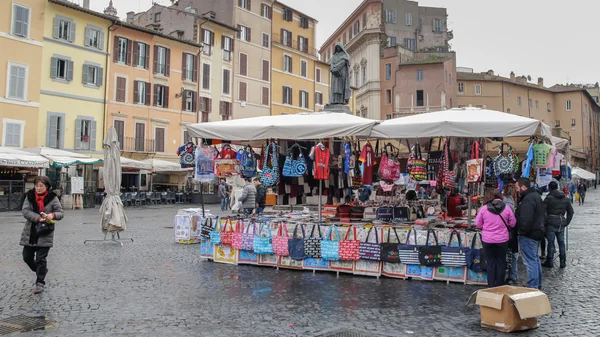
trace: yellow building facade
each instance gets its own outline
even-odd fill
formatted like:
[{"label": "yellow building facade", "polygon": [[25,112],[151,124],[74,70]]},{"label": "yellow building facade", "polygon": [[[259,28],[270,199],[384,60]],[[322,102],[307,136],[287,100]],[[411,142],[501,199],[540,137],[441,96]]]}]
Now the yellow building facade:
[{"label": "yellow building facade", "polygon": [[105,104],[107,92],[105,87],[109,53],[108,36],[109,27],[112,23],[107,16],[84,9],[70,3],[54,0],[45,1],[43,34],[44,44],[41,60],[40,111],[37,126],[37,145],[74,151],[98,157],[102,157],[102,147]]},{"label": "yellow building facade", "polygon": [[322,110],[329,99],[329,66],[319,61],[315,46],[317,21],[310,17],[276,1],[272,8],[272,31],[271,35],[272,45],[271,98],[272,105],[271,114],[275,115]]},{"label": "yellow building facade", "polygon": [[38,145],[38,127],[37,123],[40,105],[40,81],[42,54],[44,46],[44,23],[45,1],[33,0],[0,1],[0,75],[0,103],[0,145],[15,147],[32,147]]}]

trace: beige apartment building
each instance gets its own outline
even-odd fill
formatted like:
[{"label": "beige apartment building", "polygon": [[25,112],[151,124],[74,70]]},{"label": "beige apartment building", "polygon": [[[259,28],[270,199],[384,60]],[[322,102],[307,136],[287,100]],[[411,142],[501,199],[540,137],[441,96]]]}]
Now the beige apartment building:
[{"label": "beige apartment building", "polygon": [[536,83],[530,83],[528,78],[524,76],[517,76],[512,72],[509,77],[502,77],[490,70],[483,73],[457,72],[457,107],[475,106],[515,114],[540,120],[552,127],[555,135],[570,138],[574,164],[596,171],[600,168],[600,118],[600,107],[591,94],[583,87],[557,85],[545,88],[543,78],[538,78]]}]

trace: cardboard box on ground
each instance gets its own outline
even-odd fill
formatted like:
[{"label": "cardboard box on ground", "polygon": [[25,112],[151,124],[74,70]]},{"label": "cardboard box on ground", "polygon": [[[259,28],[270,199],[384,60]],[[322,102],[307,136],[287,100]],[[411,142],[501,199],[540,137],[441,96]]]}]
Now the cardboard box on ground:
[{"label": "cardboard box on ground", "polygon": [[467,305],[471,305],[474,303],[480,306],[481,316],[481,326],[484,327],[504,332],[523,331],[537,328],[539,325],[537,317],[551,313],[551,306],[547,296],[541,291],[528,288],[507,286],[498,287],[480,290],[473,293],[468,301]]}]

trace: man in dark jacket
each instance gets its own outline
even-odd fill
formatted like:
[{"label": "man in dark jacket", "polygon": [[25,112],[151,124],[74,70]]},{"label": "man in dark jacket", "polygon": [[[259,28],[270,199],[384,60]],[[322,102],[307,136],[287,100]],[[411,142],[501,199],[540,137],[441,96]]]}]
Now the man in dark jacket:
[{"label": "man in dark jacket", "polygon": [[256,189],[256,214],[259,215],[263,214],[265,206],[266,206],[266,198],[267,192],[265,186],[261,184],[260,180],[259,179],[255,179],[254,181]]},{"label": "man in dark jacket", "polygon": [[519,251],[521,252],[524,264],[527,268],[528,284],[529,288],[541,289],[542,285],[542,271],[541,262],[538,253],[540,246],[540,242],[544,236],[544,210],[541,197],[535,188],[531,186],[528,178],[520,178],[517,183],[517,187],[521,196],[516,214],[519,239]]},{"label": "man in dark jacket", "polygon": [[565,227],[569,225],[574,215],[574,211],[571,203],[564,193],[559,190],[557,182],[551,182],[549,185],[550,192],[545,199],[543,203],[544,207],[546,220],[545,227],[546,238],[548,242],[548,252],[546,261],[542,266],[552,268],[554,259],[555,247],[554,243],[556,238],[558,240],[560,261],[560,268],[566,268]]}]

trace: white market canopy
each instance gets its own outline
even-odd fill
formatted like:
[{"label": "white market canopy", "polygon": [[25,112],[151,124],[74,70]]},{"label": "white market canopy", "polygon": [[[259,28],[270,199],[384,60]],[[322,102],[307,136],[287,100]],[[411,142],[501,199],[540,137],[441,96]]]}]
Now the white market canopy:
[{"label": "white market canopy", "polygon": [[0,166],[22,167],[35,168],[49,168],[49,160],[41,156],[37,155],[18,149],[8,147],[0,146]]},{"label": "white market canopy", "polygon": [[360,136],[367,137],[371,135],[371,129],[379,122],[377,121],[342,113],[322,112],[313,112],[274,116],[268,116],[215,122],[192,124],[187,125],[188,134],[192,137],[236,141],[259,140],[272,138],[285,139],[303,140],[351,136]]},{"label": "white market canopy", "polygon": [[399,139],[406,138],[449,137],[463,137],[467,138],[490,137],[512,137],[537,135],[552,138],[550,127],[537,120],[497,111],[470,107],[468,108],[456,108],[437,112],[425,113],[395,119],[387,120],[374,127],[371,136],[381,138]]},{"label": "white market canopy", "polygon": [[153,172],[186,172],[189,170],[181,167],[180,163],[157,159],[148,159],[141,162],[150,166]]},{"label": "white market canopy", "polygon": [[572,169],[572,174],[573,178],[577,178],[585,180],[594,180],[596,179],[596,175],[584,169],[577,167]]},{"label": "white market canopy", "polygon": [[52,162],[53,166],[58,168],[63,167],[75,165],[86,164],[96,164],[102,162],[102,159],[96,158],[81,154],[58,149],[51,148],[45,147],[38,147],[34,148],[23,149],[28,152],[33,153],[48,159]]},{"label": "white market canopy", "polygon": [[124,168],[137,169],[148,170],[152,170],[152,165],[148,163],[131,159],[130,158],[120,157],[121,167]]}]

